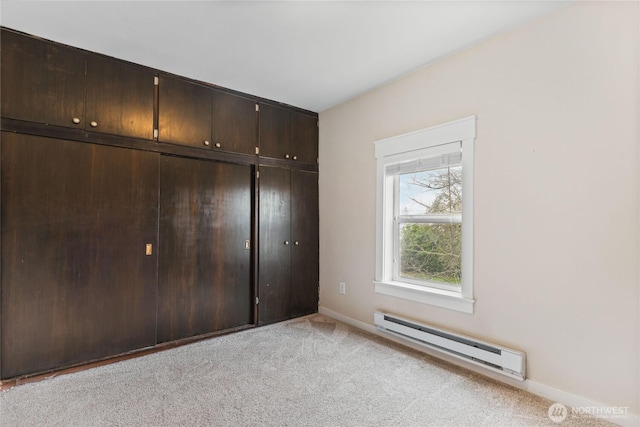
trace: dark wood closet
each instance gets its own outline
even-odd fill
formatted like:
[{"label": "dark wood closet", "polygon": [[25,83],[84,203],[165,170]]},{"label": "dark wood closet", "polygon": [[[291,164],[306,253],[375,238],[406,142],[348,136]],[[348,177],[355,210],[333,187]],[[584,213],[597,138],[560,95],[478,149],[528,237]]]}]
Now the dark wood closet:
[{"label": "dark wood closet", "polygon": [[[159,154],[8,132],[1,132],[2,203],[2,353],[1,364],[3,379],[105,357],[155,344],[155,305],[157,281],[157,256],[153,249],[157,247],[158,195],[157,179]],[[151,245],[151,254],[146,255],[146,246]]]},{"label": "dark wood closet", "polygon": [[318,300],[318,114],[302,109],[2,28],[1,33],[0,244],[0,381],[49,372],[130,353],[214,336],[317,312]]},{"label": "dark wood closet", "polygon": [[318,200],[317,173],[286,168],[262,166],[260,170],[260,182],[259,251],[260,255],[259,284],[260,313],[259,324],[267,324],[283,320],[293,316],[305,315],[317,311],[318,246],[317,242],[318,226]]}]

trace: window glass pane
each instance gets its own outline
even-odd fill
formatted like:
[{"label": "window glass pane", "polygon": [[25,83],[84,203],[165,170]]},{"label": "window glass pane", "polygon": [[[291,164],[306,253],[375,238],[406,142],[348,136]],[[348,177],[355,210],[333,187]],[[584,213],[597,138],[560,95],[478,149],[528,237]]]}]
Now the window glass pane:
[{"label": "window glass pane", "polygon": [[461,243],[462,239],[461,224],[433,223],[405,223],[399,225],[400,229],[399,266],[399,275],[404,278],[433,281],[456,285],[460,285],[461,271]]},{"label": "window glass pane", "polygon": [[454,165],[444,168],[399,175],[399,215],[416,215],[461,213],[462,202],[462,165]]}]

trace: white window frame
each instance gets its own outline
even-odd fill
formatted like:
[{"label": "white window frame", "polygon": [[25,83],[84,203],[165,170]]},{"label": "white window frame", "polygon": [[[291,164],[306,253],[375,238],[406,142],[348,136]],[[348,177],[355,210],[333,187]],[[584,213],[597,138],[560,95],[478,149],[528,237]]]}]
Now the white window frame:
[{"label": "white window frame", "polygon": [[[476,115],[444,124],[374,142],[377,162],[376,252],[375,292],[471,314],[474,310],[473,285],[473,187],[474,145],[476,134]],[[394,223],[394,176],[386,176],[386,168],[391,165],[437,156],[446,144],[460,142],[462,151],[462,186],[463,190],[462,209],[462,246],[461,283],[459,289],[455,290],[439,286],[427,286],[406,281],[394,280],[394,237],[395,230]]]}]

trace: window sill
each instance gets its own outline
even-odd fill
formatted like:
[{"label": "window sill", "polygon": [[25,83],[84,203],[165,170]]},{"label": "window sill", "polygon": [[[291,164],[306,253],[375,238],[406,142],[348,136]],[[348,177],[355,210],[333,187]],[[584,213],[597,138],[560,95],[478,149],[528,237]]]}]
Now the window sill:
[{"label": "window sill", "polygon": [[456,311],[473,314],[475,300],[463,297],[460,293],[456,292],[432,288],[426,288],[422,286],[402,282],[386,281],[374,281],[375,292],[381,294],[432,305]]}]

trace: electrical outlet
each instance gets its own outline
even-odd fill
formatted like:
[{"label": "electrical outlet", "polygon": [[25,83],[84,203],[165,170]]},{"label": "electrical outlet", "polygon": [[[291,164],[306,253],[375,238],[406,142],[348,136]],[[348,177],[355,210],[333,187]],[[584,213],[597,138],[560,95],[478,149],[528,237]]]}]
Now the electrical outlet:
[{"label": "electrical outlet", "polygon": [[339,282],[339,293],[341,294],[345,294],[346,292],[346,283],[344,282]]}]

